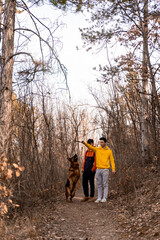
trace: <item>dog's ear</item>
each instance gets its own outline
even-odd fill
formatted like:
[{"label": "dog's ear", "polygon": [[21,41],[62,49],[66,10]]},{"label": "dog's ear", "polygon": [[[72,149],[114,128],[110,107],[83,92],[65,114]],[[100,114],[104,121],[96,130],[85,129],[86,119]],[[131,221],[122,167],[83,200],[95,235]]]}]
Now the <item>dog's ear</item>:
[{"label": "dog's ear", "polygon": [[74,156],[74,161],[77,162],[78,161],[78,157],[76,153]]},{"label": "dog's ear", "polygon": [[67,160],[71,162],[71,158],[68,157]]}]

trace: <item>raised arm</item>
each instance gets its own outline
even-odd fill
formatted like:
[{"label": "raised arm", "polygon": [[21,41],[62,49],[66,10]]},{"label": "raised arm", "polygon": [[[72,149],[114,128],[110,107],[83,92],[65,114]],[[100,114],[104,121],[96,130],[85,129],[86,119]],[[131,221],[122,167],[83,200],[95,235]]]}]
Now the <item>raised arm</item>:
[{"label": "raised arm", "polygon": [[94,152],[96,152],[97,148],[92,146],[92,145],[89,144],[83,141],[80,143],[83,143],[86,147]]}]

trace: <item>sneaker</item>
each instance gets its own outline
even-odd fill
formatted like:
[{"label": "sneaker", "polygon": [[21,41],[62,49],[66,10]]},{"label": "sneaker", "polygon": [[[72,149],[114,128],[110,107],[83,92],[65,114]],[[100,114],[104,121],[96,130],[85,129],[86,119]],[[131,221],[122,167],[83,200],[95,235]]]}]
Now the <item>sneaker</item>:
[{"label": "sneaker", "polygon": [[100,201],[103,203],[107,202],[108,201],[104,198]]},{"label": "sneaker", "polygon": [[93,202],[94,201],[94,197],[90,197],[88,201],[89,202]]},{"label": "sneaker", "polygon": [[89,200],[89,197],[84,197],[81,201],[81,202],[85,202]]},{"label": "sneaker", "polygon": [[94,202],[97,203],[101,202],[101,199],[98,199]]}]

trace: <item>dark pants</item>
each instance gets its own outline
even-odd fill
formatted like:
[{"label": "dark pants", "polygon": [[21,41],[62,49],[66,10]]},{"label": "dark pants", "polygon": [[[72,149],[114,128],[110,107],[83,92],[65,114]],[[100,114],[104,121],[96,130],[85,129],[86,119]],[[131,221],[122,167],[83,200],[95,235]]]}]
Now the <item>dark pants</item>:
[{"label": "dark pants", "polygon": [[89,171],[84,171],[83,174],[83,181],[82,179],[83,189],[85,197],[89,197],[89,190],[88,181],[90,184],[90,197],[94,197],[94,193],[95,189],[94,184],[94,180],[95,172]]}]

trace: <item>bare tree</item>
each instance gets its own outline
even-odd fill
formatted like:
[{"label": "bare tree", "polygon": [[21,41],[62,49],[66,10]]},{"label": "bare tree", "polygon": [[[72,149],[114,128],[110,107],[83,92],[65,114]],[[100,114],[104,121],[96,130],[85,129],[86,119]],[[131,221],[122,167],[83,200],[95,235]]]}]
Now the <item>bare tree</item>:
[{"label": "bare tree", "polygon": [[[16,0],[12,0],[14,1],[5,1],[4,6],[4,16],[2,42],[2,53],[0,65],[0,71],[1,69],[0,76],[0,155],[3,152],[7,153],[8,151],[8,140],[10,131],[11,117],[12,94],[12,85],[13,65],[14,43],[14,36],[15,20]],[[3,16],[1,15],[0,15],[1,18]],[[1,4],[2,6],[2,1]]]},{"label": "bare tree", "polygon": [[[99,49],[105,49],[107,44],[111,49],[116,45],[118,50],[121,49],[121,45],[125,47],[121,50],[125,52],[122,55],[120,51],[116,51],[116,58],[112,60],[109,64],[103,67],[100,65],[99,69],[102,73],[101,81],[105,82],[106,84],[111,81],[117,82],[118,78],[122,86],[126,86],[128,82],[133,84],[138,81],[141,84],[137,85],[139,93],[141,94],[141,140],[139,144],[141,145],[141,158],[143,163],[148,163],[153,160],[154,155],[159,155],[159,146],[158,131],[157,127],[159,123],[159,114],[160,116],[159,107],[160,105],[158,97],[159,60],[160,61],[158,50],[159,42],[157,35],[159,31],[158,16],[159,11],[158,2],[147,1],[133,1],[131,5],[129,1],[124,1],[118,0],[116,1],[96,1],[94,5],[93,12],[91,9],[91,27],[81,29],[82,36],[85,41],[84,46],[92,49],[90,46],[98,45]],[[156,10],[157,14],[153,14],[152,10],[153,6]]]},{"label": "bare tree", "polygon": [[[9,138],[11,130],[11,122],[12,100],[12,96],[13,90],[17,92],[17,87],[21,88],[21,92],[26,90],[22,87],[27,86],[39,77],[41,72],[41,79],[45,80],[44,79],[44,73],[49,72],[55,74],[62,73],[66,82],[66,88],[68,88],[66,74],[66,69],[61,63],[56,52],[54,42],[52,29],[40,20],[32,13],[30,8],[27,5],[27,1],[16,1],[8,0],[4,2],[4,7],[2,0],[0,3],[0,11],[2,39],[2,46],[0,66],[0,153],[5,152],[5,154],[8,154],[9,148]],[[34,27],[35,28],[22,27],[19,21],[19,27],[17,27],[17,22],[15,22],[15,13],[20,14],[24,11],[29,15]],[[39,47],[41,55],[38,59],[33,55],[31,51],[26,51],[25,47],[29,42],[33,36],[36,36],[39,41]],[[39,29],[40,25],[47,30],[51,40],[43,38]],[[44,44],[48,47],[47,54],[49,53],[48,60],[44,54]],[[13,77],[13,70],[14,72],[14,80]],[[2,12],[2,5],[4,10]],[[15,40],[16,38],[17,44],[16,44]],[[21,10],[16,10],[19,8]]]}]

